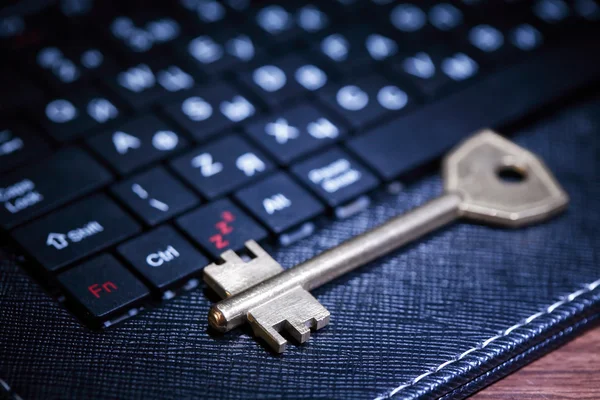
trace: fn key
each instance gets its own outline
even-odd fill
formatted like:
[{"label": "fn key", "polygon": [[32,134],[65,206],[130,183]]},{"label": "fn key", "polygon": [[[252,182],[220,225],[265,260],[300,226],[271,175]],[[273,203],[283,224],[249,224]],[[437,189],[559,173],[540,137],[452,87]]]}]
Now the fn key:
[{"label": "fn key", "polygon": [[111,318],[118,318],[122,315],[135,315],[140,304],[149,295],[149,290],[111,255],[104,254],[63,273],[58,276],[58,280],[65,290],[69,300],[73,302],[73,307],[82,312],[84,319],[88,320],[98,326],[103,325],[107,327],[111,325]]}]

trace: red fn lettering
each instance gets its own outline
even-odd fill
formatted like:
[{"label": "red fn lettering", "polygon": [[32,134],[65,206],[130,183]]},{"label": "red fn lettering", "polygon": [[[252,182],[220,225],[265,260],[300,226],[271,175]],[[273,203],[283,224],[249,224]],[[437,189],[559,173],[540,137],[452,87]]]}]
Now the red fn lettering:
[{"label": "red fn lettering", "polygon": [[96,298],[100,298],[99,294],[101,291],[101,289],[99,285],[98,284],[94,284],[90,286],[89,285],[88,289]]},{"label": "red fn lettering", "polygon": [[115,284],[109,281],[106,281],[102,286],[102,287],[106,292],[111,293],[111,287],[112,289],[113,290],[117,290],[117,288]]},{"label": "red fn lettering", "polygon": [[100,298],[100,293],[103,291],[109,293],[113,291],[117,290],[117,286],[112,282],[111,281],[107,281],[101,285],[95,284],[93,284],[88,287],[88,291],[93,294],[96,298]]}]

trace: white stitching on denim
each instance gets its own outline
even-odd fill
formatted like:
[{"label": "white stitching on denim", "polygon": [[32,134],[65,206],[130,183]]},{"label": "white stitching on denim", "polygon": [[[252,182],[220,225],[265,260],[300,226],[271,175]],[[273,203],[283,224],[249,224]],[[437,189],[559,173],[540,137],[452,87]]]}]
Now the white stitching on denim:
[{"label": "white stitching on denim", "polygon": [[374,400],[382,400],[390,398],[402,390],[415,384],[422,379],[429,375],[439,371],[448,365],[460,360],[469,354],[477,350],[484,348],[494,341],[509,334],[514,330],[532,322],[535,319],[543,315],[552,313],[557,308],[567,303],[572,301],[581,295],[592,291],[600,286],[600,279],[586,285],[585,287],[570,294],[560,300],[545,308],[544,310],[532,315],[520,322],[508,328],[502,332],[486,340],[479,345],[469,349],[458,356],[450,360],[445,362],[433,369],[420,375],[408,382],[403,384],[384,394],[375,398]]}]

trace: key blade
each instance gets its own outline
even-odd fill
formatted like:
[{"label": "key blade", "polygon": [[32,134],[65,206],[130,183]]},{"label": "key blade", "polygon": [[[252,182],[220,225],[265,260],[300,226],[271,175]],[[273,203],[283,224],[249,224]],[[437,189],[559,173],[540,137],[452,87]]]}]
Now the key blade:
[{"label": "key blade", "polygon": [[243,261],[234,251],[230,250],[223,253],[221,257],[225,262],[221,264],[213,263],[204,268],[203,280],[223,299],[239,293],[283,271],[281,265],[276,261],[259,245],[254,241],[247,241],[244,246],[256,257],[248,262]]},{"label": "key blade", "polygon": [[318,330],[327,325],[330,319],[330,312],[323,306],[307,291],[298,286],[263,304],[248,311],[248,319],[256,336],[263,338],[272,349],[278,353],[283,353],[287,347],[287,340],[279,333],[284,329],[295,339],[302,344],[309,339],[311,329]]},{"label": "key blade", "polygon": [[490,130],[484,130],[477,133],[458,146],[443,161],[444,184],[446,191],[460,193],[463,198],[460,208],[463,216],[476,220],[511,227],[517,227],[543,221],[565,209],[569,201],[568,196],[542,161],[532,153]]}]

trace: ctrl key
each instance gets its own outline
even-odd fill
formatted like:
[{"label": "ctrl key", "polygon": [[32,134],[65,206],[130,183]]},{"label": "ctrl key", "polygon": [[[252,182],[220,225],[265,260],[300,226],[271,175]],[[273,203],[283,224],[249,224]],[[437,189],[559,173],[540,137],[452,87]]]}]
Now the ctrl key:
[{"label": "ctrl key", "polygon": [[127,317],[137,314],[139,307],[149,295],[149,290],[130,272],[112,256],[108,254],[103,254],[59,275],[57,279],[66,292],[68,301],[73,303],[73,308],[82,312],[82,318],[97,327],[107,327]]}]

